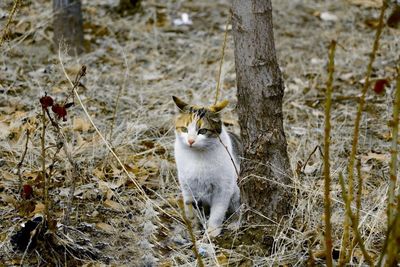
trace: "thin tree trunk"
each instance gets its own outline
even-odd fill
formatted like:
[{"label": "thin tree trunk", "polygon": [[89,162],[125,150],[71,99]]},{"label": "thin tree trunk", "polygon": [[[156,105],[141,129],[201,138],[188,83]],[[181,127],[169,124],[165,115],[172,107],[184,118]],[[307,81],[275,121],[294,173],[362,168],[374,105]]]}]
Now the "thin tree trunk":
[{"label": "thin tree trunk", "polygon": [[64,43],[68,46],[70,55],[74,55],[79,54],[83,52],[83,22],[81,8],[81,4],[80,0],[53,0],[53,4],[54,18],[53,22],[54,34],[54,40],[56,49],[59,50],[60,44]]},{"label": "thin tree trunk", "polygon": [[[246,219],[248,223],[259,225],[266,222],[271,223],[265,217],[279,222],[282,217],[291,211],[291,191],[288,186],[291,182],[291,170],[287,150],[287,145],[283,125],[282,100],[284,93],[284,86],[277,61],[274,43],[272,16],[272,6],[270,0],[232,0],[233,35],[234,39],[238,105],[237,106],[241,131],[241,137],[245,148],[241,167],[240,180],[242,201],[247,207],[257,211],[246,213]],[[264,216],[256,215],[258,213]]]}]

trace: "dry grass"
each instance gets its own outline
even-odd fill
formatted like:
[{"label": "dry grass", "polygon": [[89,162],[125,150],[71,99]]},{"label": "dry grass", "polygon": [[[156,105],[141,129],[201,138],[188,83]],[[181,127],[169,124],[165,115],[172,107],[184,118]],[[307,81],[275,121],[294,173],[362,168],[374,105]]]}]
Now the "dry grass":
[{"label": "dry grass", "polygon": [[[85,87],[77,89],[83,103],[99,130],[107,139],[130,176],[129,178],[89,122],[80,104],[70,108],[62,130],[67,140],[67,147],[81,170],[76,188],[68,235],[59,230],[58,241],[85,262],[132,266],[155,265],[163,263],[167,266],[195,266],[196,261],[177,203],[179,193],[173,158],[173,130],[172,119],[174,112],[171,95],[179,95],[192,102],[211,104],[214,100],[221,48],[229,9],[227,1],[145,1],[143,13],[121,18],[113,9],[117,1],[86,1],[83,5],[87,46],[88,51],[78,59],[62,54],[61,59],[69,76],[73,77],[83,63],[87,66],[87,75],[82,81]],[[336,53],[331,118],[331,165],[332,235],[334,251],[339,249],[345,211],[338,179],[339,172],[345,172],[350,151],[354,117],[375,30],[363,23],[367,19],[377,19],[380,10],[355,6],[345,1],[273,1],[276,45],[287,88],[284,102],[285,124],[291,162],[296,174],[293,178],[293,186],[296,190],[296,204],[287,221],[270,223],[277,228],[271,255],[253,257],[251,246],[223,248],[198,234],[198,247],[206,267],[226,263],[244,266],[252,260],[254,266],[268,266],[287,263],[293,266],[301,266],[308,262],[310,249],[315,253],[315,261],[323,261],[317,256],[323,249],[323,193],[322,158],[317,149],[304,169],[296,168],[305,162],[315,147],[323,145],[325,87],[328,49],[331,38],[339,43]],[[51,2],[41,0],[22,5],[10,27],[12,33],[2,47],[0,62],[0,265],[24,264],[31,265],[48,260],[42,254],[33,252],[28,255],[12,251],[9,238],[27,219],[40,212],[42,193],[40,150],[40,98],[46,92],[61,102],[71,89],[61,67],[57,51],[52,50]],[[359,229],[369,253],[375,260],[383,243],[386,226],[386,199],[389,178],[390,130],[386,123],[391,120],[394,84],[393,81],[384,95],[367,94],[365,111],[361,121],[358,156],[364,181]],[[61,230],[66,210],[73,169],[61,149],[56,163],[49,193],[54,204],[53,213]],[[399,30],[385,27],[371,79],[384,78],[394,81],[400,38]],[[228,35],[222,72],[220,98],[228,98],[232,103],[224,118],[236,127],[235,104],[235,77],[232,36]],[[37,210],[27,215],[20,214],[15,207],[20,202],[17,166],[25,149],[26,129],[31,130],[26,157],[21,169],[22,180],[33,185]],[[193,26],[173,26],[172,21],[186,11],[193,21]],[[328,11],[339,17],[337,22],[322,21],[317,14]],[[356,247],[350,258],[353,264],[363,265],[361,251]],[[47,145],[56,144],[57,133],[48,128],[46,135]],[[5,15],[12,6],[12,0],[0,4],[1,15]],[[143,188],[149,198],[143,198],[131,179],[135,179]],[[57,148],[52,147],[46,152],[52,156]],[[1,28],[8,22],[5,17],[0,20]],[[58,258],[58,264],[64,265],[63,259]]]}]

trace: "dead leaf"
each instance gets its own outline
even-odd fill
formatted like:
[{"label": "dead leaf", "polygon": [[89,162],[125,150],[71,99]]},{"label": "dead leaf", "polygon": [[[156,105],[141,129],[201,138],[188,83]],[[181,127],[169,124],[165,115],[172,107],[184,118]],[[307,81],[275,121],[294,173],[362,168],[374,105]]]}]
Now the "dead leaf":
[{"label": "dead leaf", "polygon": [[2,177],[6,180],[13,181],[17,181],[17,179],[16,175],[14,175],[6,171],[3,172],[2,170]]},{"label": "dead leaf", "polygon": [[98,223],[96,223],[96,228],[105,232],[111,234],[114,232],[114,228],[110,225],[106,223],[100,222]]},{"label": "dead leaf", "polygon": [[221,253],[217,255],[217,260],[219,264],[219,265],[223,266],[227,266],[229,261],[229,260],[224,253]]},{"label": "dead leaf", "polygon": [[119,203],[108,199],[106,200],[105,200],[103,204],[104,204],[104,206],[115,210],[121,212],[124,210],[123,206]]},{"label": "dead leaf", "polygon": [[76,131],[88,131],[90,128],[90,123],[84,119],[83,118],[75,117],[73,123],[73,129]]},{"label": "dead leaf", "polygon": [[10,134],[9,125],[5,123],[1,122],[0,123],[0,139],[6,139],[9,135]]},{"label": "dead leaf", "polygon": [[36,203],[34,211],[31,214],[31,216],[35,215],[39,213],[43,213],[43,212],[45,209],[45,205],[43,203],[39,202],[37,203]]},{"label": "dead leaf", "polygon": [[30,28],[31,27],[30,22],[24,21],[22,21],[18,23],[14,28],[14,32],[22,35],[23,34],[27,33]]},{"label": "dead leaf", "polygon": [[311,165],[309,165],[307,164],[304,169],[304,173],[307,174],[311,175],[312,174],[317,171],[320,167],[320,162],[317,162]]},{"label": "dead leaf", "polygon": [[320,15],[320,19],[324,21],[337,21],[338,19],[339,18],[335,15],[329,12],[322,12]]},{"label": "dead leaf", "polygon": [[348,0],[350,3],[351,4],[365,7],[366,8],[378,8],[382,7],[383,1],[384,0]]},{"label": "dead leaf", "polygon": [[372,19],[367,19],[364,21],[367,26],[374,29],[378,28],[379,24],[379,19],[370,18]]},{"label": "dead leaf", "polygon": [[376,160],[380,162],[389,162],[390,158],[390,155],[388,154],[383,154],[371,152],[370,152],[366,155],[361,156],[361,159],[362,163],[365,163],[372,159]]},{"label": "dead leaf", "polygon": [[6,193],[1,193],[0,196],[1,201],[12,205],[15,207],[17,203],[15,198],[11,195],[5,194]]},{"label": "dead leaf", "polygon": [[354,73],[350,72],[349,73],[345,73],[340,75],[339,78],[340,80],[345,81],[351,81],[349,80],[353,81],[354,75]]},{"label": "dead leaf", "polygon": [[93,170],[93,175],[99,179],[103,179],[105,178],[105,174],[104,173],[101,169],[97,168]]},{"label": "dead leaf", "polygon": [[155,81],[163,79],[165,76],[162,74],[156,71],[148,73],[145,73],[143,76],[143,80],[146,81]]}]

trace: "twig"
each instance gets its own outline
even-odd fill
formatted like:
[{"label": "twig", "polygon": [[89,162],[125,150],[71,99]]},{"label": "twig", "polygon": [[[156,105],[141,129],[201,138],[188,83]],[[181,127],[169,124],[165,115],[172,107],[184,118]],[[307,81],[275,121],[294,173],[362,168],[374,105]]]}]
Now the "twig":
[{"label": "twig", "polygon": [[19,188],[22,189],[23,183],[22,177],[21,174],[21,168],[23,163],[25,159],[25,158],[28,148],[29,137],[30,133],[28,128],[26,131],[26,139],[24,151],[21,157],[21,159],[19,163],[17,165],[17,173],[19,180]]},{"label": "twig", "polygon": [[[89,121],[96,132],[98,134],[108,150],[113,156],[117,161],[118,164],[122,169],[125,174],[135,186],[138,191],[139,191],[140,195],[142,201],[149,201],[159,210],[178,223],[181,224],[181,222],[167,212],[151,199],[148,196],[141,186],[133,176],[129,173],[119,157],[114,151],[109,144],[94,122],[92,118],[88,112],[78,92],[74,89],[74,93],[80,105]],[[61,58],[61,51],[60,49],[58,54],[61,67],[69,83],[73,86],[73,83],[67,73]],[[146,188],[151,192],[158,197],[166,202],[169,202],[165,198],[155,191],[150,188]]]},{"label": "twig", "polygon": [[[148,198],[146,194],[143,189],[137,181],[130,176],[129,172],[128,172],[119,158],[115,153],[108,142],[100,131],[94,123],[91,117],[83,103],[77,91],[74,88],[74,93],[78,100],[78,101],[82,108],[89,121],[106,146],[107,148],[116,159],[117,161],[124,171],[132,181],[137,189],[138,189],[140,193]],[[61,52],[59,49],[59,60],[64,74],[72,86],[74,86],[74,84],[66,72],[65,68],[61,59]]]},{"label": "twig", "polygon": [[344,181],[342,173],[339,173],[339,181],[342,191],[342,197],[345,203],[346,214],[349,219],[351,220],[352,224],[351,223],[356,238],[358,242],[363,255],[369,266],[374,266],[373,262],[367,251],[366,251],[363,239],[362,239],[356,224],[356,219],[351,209],[351,203],[345,188]]},{"label": "twig", "polygon": [[308,162],[311,158],[313,154],[317,151],[317,149],[319,150],[323,158],[324,156],[324,154],[321,149],[320,145],[316,145],[318,146],[315,146],[314,150],[310,153],[306,161],[303,165],[302,172],[304,172]]},{"label": "twig", "polygon": [[57,145],[57,149],[53,156],[53,160],[51,165],[49,167],[49,173],[48,177],[51,177],[54,166],[57,161],[56,157],[62,147],[67,158],[73,169],[72,175],[70,192],[69,192],[66,211],[64,215],[64,225],[69,225],[70,221],[69,219],[72,207],[73,198],[76,186],[76,182],[79,172],[79,168],[72,156],[66,145],[67,143],[65,136],[64,136],[58,123],[51,116],[48,110],[49,109],[45,109],[48,117],[57,134],[57,138],[58,140]]},{"label": "twig", "polygon": [[49,203],[48,194],[48,184],[46,170],[46,156],[45,143],[46,123],[46,108],[42,107],[42,125],[41,146],[41,159],[42,167],[43,187],[43,195],[45,207],[45,221],[49,220],[49,208],[48,201]]},{"label": "twig", "polygon": [[[79,94],[75,89],[74,91],[75,95],[86,116],[94,129],[106,146],[109,151],[117,161],[119,165],[128,178],[130,179],[135,186],[139,192],[144,201],[149,201],[159,210],[174,220],[180,223],[178,220],[163,210],[158,204],[148,197],[146,193],[141,186],[134,177],[133,178],[124,165],[121,160],[111,147],[92,119],[81,99]],[[58,53],[60,64],[65,75],[72,87],[73,83],[67,73],[61,58],[61,50],[59,50],[59,55]],[[164,198],[155,191],[149,188],[147,189],[160,198],[167,202]]]},{"label": "twig", "polygon": [[0,47],[1,47],[4,41],[6,36],[8,33],[9,27],[21,1],[22,0],[14,0],[14,4],[11,10],[6,24],[2,31],[2,33],[0,39]]},{"label": "twig", "polygon": [[115,123],[116,115],[117,114],[119,101],[123,91],[125,90],[127,77],[129,73],[129,69],[128,64],[124,51],[122,51],[122,52],[124,56],[125,70],[126,68],[125,72],[122,86],[119,88],[116,100],[116,103],[113,112],[113,114],[110,129],[109,140],[111,141],[113,134],[114,127]]},{"label": "twig", "polygon": [[228,29],[229,23],[231,20],[232,13],[229,14],[231,15],[229,15],[225,26],[224,39],[221,52],[221,56],[220,61],[218,75],[217,79],[216,92],[214,104],[217,104],[219,97],[220,91],[220,87],[221,79],[222,69],[224,58],[226,45],[227,41]]},{"label": "twig", "polygon": [[188,230],[189,235],[192,243],[192,249],[196,259],[197,259],[198,265],[200,267],[204,267],[204,264],[197,248],[196,240],[191,223],[188,219],[186,215],[186,214],[183,201],[179,201],[179,205],[181,209],[182,213],[182,217],[186,226]]},{"label": "twig", "polygon": [[324,155],[323,159],[324,163],[324,201],[325,235],[326,262],[327,266],[330,267],[332,266],[332,246],[331,219],[331,211],[330,188],[331,179],[330,174],[330,134],[331,126],[330,121],[331,115],[332,95],[334,67],[334,61],[336,45],[336,41],[332,41],[330,45],[329,55],[329,59],[328,72],[329,76],[327,82],[326,94],[325,111],[325,124],[324,147]]},{"label": "twig", "polygon": [[[359,131],[363,108],[364,108],[366,94],[370,85],[370,78],[372,71],[372,66],[375,60],[377,51],[379,46],[379,41],[382,31],[384,23],[384,14],[387,7],[386,1],[383,2],[379,19],[379,25],[378,25],[369,62],[367,68],[364,85],[362,89],[362,92],[356,115],[353,136],[351,153],[349,158],[348,171],[348,198],[351,204],[353,200],[353,196],[354,190],[353,186],[354,180],[354,167],[355,159],[357,152],[358,143],[359,135]],[[349,242],[350,237],[349,232],[350,228],[348,219],[345,219],[344,224],[344,231],[341,250],[340,257],[340,264],[345,264],[346,252]]]},{"label": "twig", "polygon": [[219,142],[221,143],[228,154],[233,165],[237,176],[239,176],[239,172],[236,165],[234,160],[229,150],[228,149],[228,148],[222,141],[220,137],[220,135],[218,135]]},{"label": "twig", "polygon": [[[76,185],[76,181],[78,177],[79,172],[79,168],[78,166],[67,149],[65,145],[64,146],[63,145],[65,154],[66,153],[68,160],[72,166],[73,169],[72,174],[72,181],[70,191],[68,197],[67,206],[66,211],[64,215],[64,224],[69,226],[70,222],[70,216],[72,209],[73,198],[75,193]],[[66,229],[65,227],[64,230]]]},{"label": "twig", "polygon": [[71,90],[69,94],[67,96],[63,103],[63,107],[68,102],[69,98],[73,97],[72,98],[72,103],[74,103],[74,92],[78,87],[80,84],[80,79],[86,75],[86,66],[84,65],[82,65],[80,71],[76,74],[75,79],[72,85],[73,85]]}]

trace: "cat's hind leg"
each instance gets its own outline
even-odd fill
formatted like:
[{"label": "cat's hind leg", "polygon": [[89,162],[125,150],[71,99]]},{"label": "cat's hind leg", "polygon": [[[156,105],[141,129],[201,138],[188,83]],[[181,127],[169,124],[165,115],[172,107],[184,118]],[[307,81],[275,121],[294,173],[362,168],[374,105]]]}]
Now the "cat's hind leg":
[{"label": "cat's hind leg", "polygon": [[237,212],[239,212],[238,211],[240,207],[240,189],[236,186],[231,198],[229,207],[228,211],[228,215],[231,215]]}]

